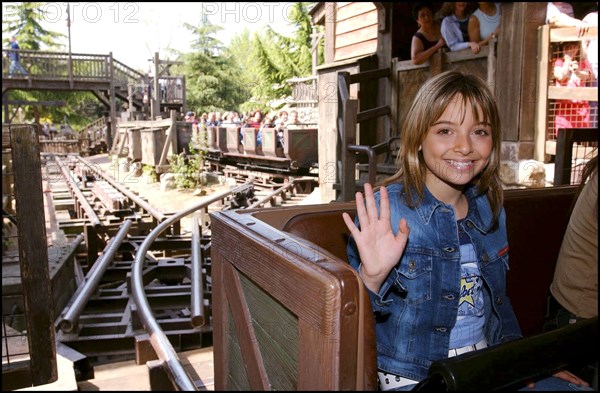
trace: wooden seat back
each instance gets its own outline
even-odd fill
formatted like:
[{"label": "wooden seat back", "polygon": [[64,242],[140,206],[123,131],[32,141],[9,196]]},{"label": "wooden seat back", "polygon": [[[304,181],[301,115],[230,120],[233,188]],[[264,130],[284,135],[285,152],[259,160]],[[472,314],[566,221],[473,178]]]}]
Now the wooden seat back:
[{"label": "wooden seat back", "polygon": [[212,242],[211,248],[213,289],[213,338],[216,390],[374,390],[376,386],[376,363],[374,327],[369,299],[360,278],[348,264],[320,247],[277,229],[242,211],[227,211],[211,214]]}]

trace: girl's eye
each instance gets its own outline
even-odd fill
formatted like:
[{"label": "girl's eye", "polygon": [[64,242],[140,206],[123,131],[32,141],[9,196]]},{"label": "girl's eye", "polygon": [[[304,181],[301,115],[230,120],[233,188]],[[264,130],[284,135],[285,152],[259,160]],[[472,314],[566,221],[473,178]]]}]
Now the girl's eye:
[{"label": "girl's eye", "polygon": [[445,135],[450,134],[452,130],[444,128],[439,130],[438,129],[438,134]]},{"label": "girl's eye", "polygon": [[486,129],[478,129],[474,131],[475,136],[476,135],[480,135],[485,136],[490,135],[490,131]]}]

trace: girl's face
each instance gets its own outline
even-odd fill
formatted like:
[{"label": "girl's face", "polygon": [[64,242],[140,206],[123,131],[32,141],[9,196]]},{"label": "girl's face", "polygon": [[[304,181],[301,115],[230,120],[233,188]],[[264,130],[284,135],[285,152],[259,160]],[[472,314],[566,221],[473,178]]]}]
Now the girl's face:
[{"label": "girl's face", "polygon": [[489,162],[493,149],[492,131],[490,123],[483,122],[483,116],[481,108],[477,105],[478,116],[472,111],[470,102],[464,103],[461,97],[455,97],[450,103],[441,116],[428,130],[421,145],[422,153],[427,170],[425,183],[430,191],[437,196],[451,189],[460,190],[482,171]]},{"label": "girl's face", "polygon": [[456,2],[455,5],[455,10],[460,13],[464,12],[466,9],[467,3],[465,2]]},{"label": "girl's face", "polygon": [[564,54],[569,56],[574,57],[578,54],[579,50],[579,44],[575,43],[569,43],[564,46]]}]

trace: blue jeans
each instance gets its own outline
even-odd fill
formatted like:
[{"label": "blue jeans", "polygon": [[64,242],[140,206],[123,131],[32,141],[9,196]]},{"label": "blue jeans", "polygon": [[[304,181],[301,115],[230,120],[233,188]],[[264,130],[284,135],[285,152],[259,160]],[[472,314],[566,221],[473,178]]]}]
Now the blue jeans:
[{"label": "blue jeans", "polygon": [[11,60],[9,70],[9,75],[13,75],[16,73],[23,75],[29,75],[26,71],[22,66],[19,61],[15,60]]}]

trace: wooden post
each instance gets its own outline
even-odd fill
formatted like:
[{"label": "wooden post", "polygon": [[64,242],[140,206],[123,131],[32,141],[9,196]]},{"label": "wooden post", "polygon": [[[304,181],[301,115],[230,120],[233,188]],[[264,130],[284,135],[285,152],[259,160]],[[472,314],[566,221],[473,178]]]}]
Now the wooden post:
[{"label": "wooden post", "polygon": [[160,104],[160,95],[159,74],[160,76],[159,69],[159,53],[155,51],[154,60],[154,74],[153,87],[153,91],[151,95],[152,115],[152,120],[158,119],[156,117],[161,117]]},{"label": "wooden post", "polygon": [[117,124],[116,115],[116,103],[115,88],[113,56],[111,51],[109,54],[109,63],[110,85],[109,89],[110,111],[109,115],[110,117],[110,125],[107,129],[107,146],[112,146],[112,139],[115,134],[116,136],[116,128]]},{"label": "wooden post", "polygon": [[430,63],[430,73],[431,77],[441,73],[442,72],[443,64],[442,57],[446,55],[440,50],[438,50],[431,56],[429,61]]},{"label": "wooden post", "polygon": [[497,40],[497,38],[493,38],[489,43],[489,49],[487,59],[487,83],[491,90],[495,96],[495,85],[496,63],[496,56],[495,52]]},{"label": "wooden post", "polygon": [[538,31],[538,66],[537,103],[535,113],[534,155],[533,159],[542,162],[546,162],[545,157],[545,145],[547,129],[547,112],[548,86],[550,33],[550,29],[549,25],[542,25]]},{"label": "wooden post", "polygon": [[41,164],[37,130],[35,125],[10,126],[12,155],[14,175],[14,188],[16,204],[16,217],[18,225],[20,274],[24,301],[24,311],[28,334],[31,364],[31,378],[34,386],[50,383],[58,380],[55,339],[53,298],[49,271],[42,184]]},{"label": "wooden post", "polygon": [[354,99],[346,100],[343,110],[343,116],[344,126],[342,129],[342,170],[340,175],[341,183],[341,201],[350,201],[354,199],[354,195],[356,191],[356,158],[355,153],[348,150],[348,144],[356,144],[356,129],[357,121],[356,117],[358,109],[358,101]]}]

